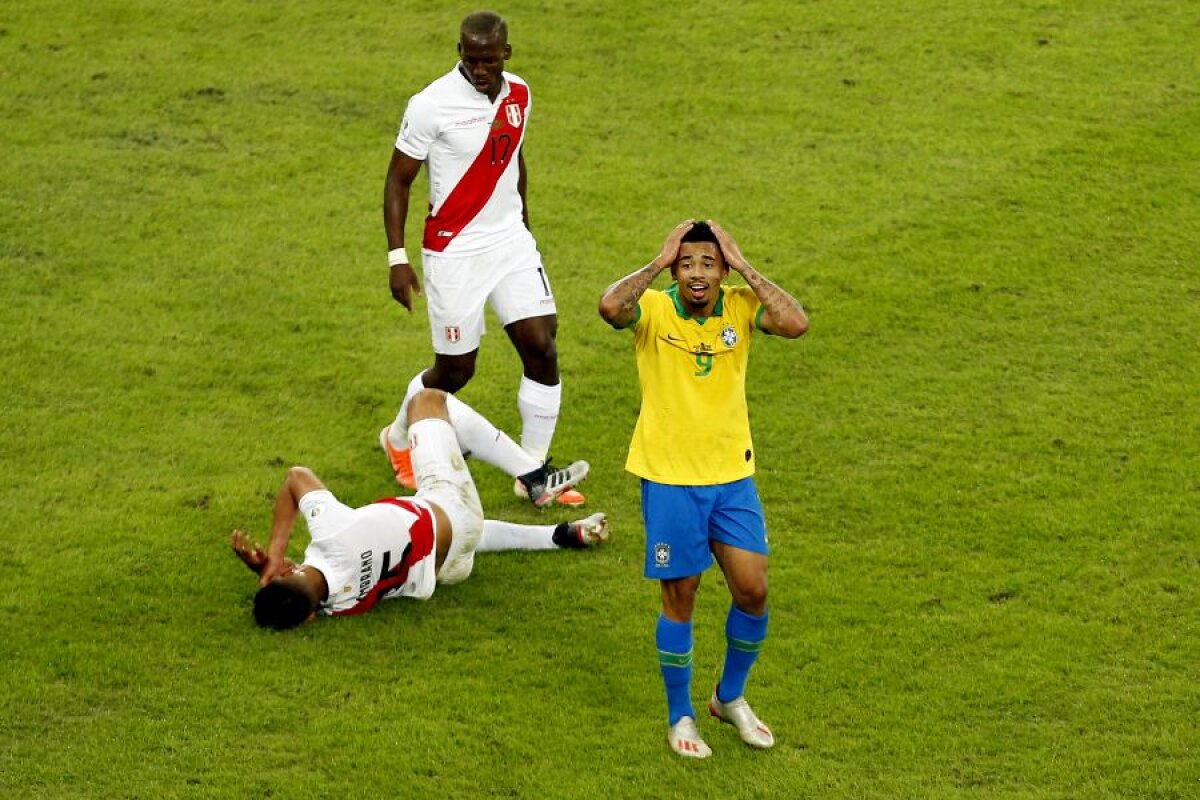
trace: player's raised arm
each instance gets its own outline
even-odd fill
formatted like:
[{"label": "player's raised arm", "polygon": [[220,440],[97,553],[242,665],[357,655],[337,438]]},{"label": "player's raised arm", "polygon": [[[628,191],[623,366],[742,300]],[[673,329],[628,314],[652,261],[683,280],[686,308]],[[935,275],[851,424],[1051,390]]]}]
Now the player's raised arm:
[{"label": "player's raised arm", "polygon": [[797,338],[807,332],[809,320],[798,300],[760,273],[746,260],[735,240],[716,221],[708,220],[709,225],[716,237],[727,265],[742,275],[765,309],[758,322],[760,328],[765,332],[787,338]]},{"label": "player's raised arm", "polygon": [[419,172],[422,162],[395,149],[390,162],[385,185],[383,210],[385,230],[388,242],[390,271],[389,282],[393,298],[411,312],[413,294],[421,294],[420,284],[404,249],[405,228],[411,188]]},{"label": "player's raised arm", "polygon": [[638,302],[660,272],[671,267],[676,260],[682,238],[694,226],[694,220],[689,219],[682,222],[674,228],[665,241],[659,254],[646,265],[609,286],[602,295],[599,304],[599,312],[602,318],[615,328],[624,328],[636,322]]},{"label": "player's raised arm", "polygon": [[267,547],[265,561],[259,571],[259,586],[265,586],[275,577],[286,573],[288,564],[286,552],[296,517],[300,499],[309,492],[325,488],[324,484],[310,469],[300,466],[293,466],[289,470],[277,494],[273,513],[271,537]]}]

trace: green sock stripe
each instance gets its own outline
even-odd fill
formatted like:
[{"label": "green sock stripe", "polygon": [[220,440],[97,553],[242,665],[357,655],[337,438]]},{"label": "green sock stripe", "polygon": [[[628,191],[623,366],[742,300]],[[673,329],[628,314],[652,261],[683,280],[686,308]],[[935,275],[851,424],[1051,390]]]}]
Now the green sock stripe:
[{"label": "green sock stripe", "polygon": [[736,650],[749,653],[756,653],[761,650],[766,640],[752,641],[743,640],[732,637],[727,637],[727,642],[730,647]]},{"label": "green sock stripe", "polygon": [[664,666],[684,668],[691,666],[692,662],[693,651],[690,650],[685,653],[673,653],[666,651],[658,650],[658,657],[660,665]]}]

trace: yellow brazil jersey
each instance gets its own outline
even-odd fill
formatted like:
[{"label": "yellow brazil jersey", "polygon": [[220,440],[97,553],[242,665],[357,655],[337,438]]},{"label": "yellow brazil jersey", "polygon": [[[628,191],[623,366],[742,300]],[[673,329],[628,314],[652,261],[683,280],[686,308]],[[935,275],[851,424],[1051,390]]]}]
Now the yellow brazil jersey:
[{"label": "yellow brazil jersey", "polygon": [[712,485],[739,480],[754,474],[754,458],[745,393],[745,379],[751,335],[761,313],[761,305],[750,288],[723,286],[712,315],[706,319],[689,317],[678,300],[676,285],[664,291],[648,290],[640,300],[634,329],[636,358],[643,401],[625,466],[629,472],[655,482],[677,485]]}]

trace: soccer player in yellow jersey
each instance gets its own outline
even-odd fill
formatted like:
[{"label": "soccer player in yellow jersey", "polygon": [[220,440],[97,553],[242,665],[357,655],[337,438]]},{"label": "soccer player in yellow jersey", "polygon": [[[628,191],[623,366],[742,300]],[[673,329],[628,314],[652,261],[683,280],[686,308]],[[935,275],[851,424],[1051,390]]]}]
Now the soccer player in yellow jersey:
[{"label": "soccer player in yellow jersey", "polygon": [[[655,641],[667,694],[670,747],[682,756],[704,758],[712,753],[698,731],[690,697],[693,611],[701,576],[716,558],[733,598],[726,622],[727,651],[722,675],[709,701],[710,715],[736,726],[743,741],[757,748],[772,748],[775,737],[748,706],[743,694],[748,674],[766,637],[768,545],[764,517],[753,478],[755,466],[745,395],[745,376],[750,343],[754,331],[794,339],[807,332],[808,318],[797,300],[751,266],[732,237],[717,222],[686,220],[674,229],[653,261],[610,286],[600,299],[600,315],[616,329],[632,328],[642,401],[625,469],[642,478],[642,506],[646,535],[645,576],[660,581],[662,606]],[[649,289],[660,272],[669,269],[672,283],[665,291]],[[745,279],[746,288],[723,285],[731,268]]]}]

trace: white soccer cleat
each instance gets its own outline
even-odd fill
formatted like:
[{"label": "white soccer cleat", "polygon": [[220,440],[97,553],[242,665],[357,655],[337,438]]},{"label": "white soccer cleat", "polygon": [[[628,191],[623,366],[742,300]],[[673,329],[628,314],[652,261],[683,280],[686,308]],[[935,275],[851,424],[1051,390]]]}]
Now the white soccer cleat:
[{"label": "white soccer cleat", "polygon": [[700,736],[695,720],[689,716],[683,716],[673,725],[669,728],[667,740],[670,746],[680,756],[700,759],[709,757],[712,753],[711,749]]},{"label": "white soccer cleat", "polygon": [[754,748],[767,749],[773,747],[775,740],[772,732],[754,713],[743,696],[725,703],[720,702],[715,689],[709,703],[710,715],[721,721],[734,725],[743,741]]},{"label": "white soccer cleat", "polygon": [[603,512],[597,512],[584,519],[569,523],[569,527],[575,534],[583,547],[591,547],[607,541],[609,536],[609,529],[607,517]]},{"label": "white soccer cleat", "polygon": [[587,476],[590,465],[585,461],[577,461],[561,469],[555,469],[548,460],[539,468],[517,478],[517,482],[523,487],[527,496],[535,507],[541,508],[557,498]]}]

